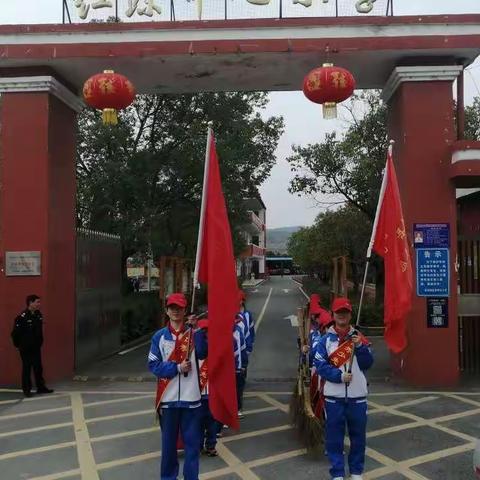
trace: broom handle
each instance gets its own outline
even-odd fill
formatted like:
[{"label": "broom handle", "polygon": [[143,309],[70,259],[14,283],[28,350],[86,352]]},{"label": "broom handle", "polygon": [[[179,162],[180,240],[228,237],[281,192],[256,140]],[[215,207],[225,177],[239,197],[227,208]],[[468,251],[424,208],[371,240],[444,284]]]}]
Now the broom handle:
[{"label": "broom handle", "polygon": [[299,367],[302,372],[302,376],[305,370],[306,366],[306,355],[303,350],[303,347],[307,344],[306,339],[306,323],[305,318],[304,311],[303,307],[298,307],[297,310],[298,327],[299,331],[300,345],[300,362]]},{"label": "broom handle", "polygon": [[306,344],[306,339],[305,332],[306,328],[304,316],[304,312],[303,307],[298,307],[297,310],[298,327],[299,331],[300,345],[302,349]]},{"label": "broom handle", "polygon": [[305,319],[305,344],[309,346],[310,348],[309,339],[310,332],[311,326],[311,319],[308,311],[304,308],[303,309],[303,314]]}]

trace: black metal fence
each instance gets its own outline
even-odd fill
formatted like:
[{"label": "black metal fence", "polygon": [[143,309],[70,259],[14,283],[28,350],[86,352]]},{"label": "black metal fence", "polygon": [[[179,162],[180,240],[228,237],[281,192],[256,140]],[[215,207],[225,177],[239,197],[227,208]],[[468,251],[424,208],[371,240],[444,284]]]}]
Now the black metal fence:
[{"label": "black metal fence", "polygon": [[394,0],[62,0],[62,12],[63,23],[116,22],[165,21],[212,20],[226,20],[260,18],[293,18],[308,17],[312,18],[329,17],[364,16],[368,15],[383,16],[394,16]]},{"label": "black metal fence", "polygon": [[76,283],[75,364],[76,368],[108,355],[120,348],[121,324],[121,287],[122,283],[121,258],[121,242],[119,236],[83,229],[77,229],[76,259]]}]

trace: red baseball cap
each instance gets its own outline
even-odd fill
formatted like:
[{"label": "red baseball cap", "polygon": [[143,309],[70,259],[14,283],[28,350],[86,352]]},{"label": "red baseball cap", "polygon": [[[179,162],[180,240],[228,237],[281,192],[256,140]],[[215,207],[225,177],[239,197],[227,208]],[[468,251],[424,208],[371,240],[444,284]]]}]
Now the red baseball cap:
[{"label": "red baseball cap", "polygon": [[209,324],[209,320],[205,318],[206,319],[202,319],[197,322],[197,327],[200,329],[208,329]]},{"label": "red baseball cap", "polygon": [[313,294],[311,294],[310,299],[311,300],[309,300],[311,304],[314,303],[320,303],[320,295],[315,293]]},{"label": "red baseball cap", "polygon": [[335,299],[334,300],[332,304],[332,310],[333,312],[337,312],[341,310],[347,310],[352,313],[352,306],[350,300],[344,297],[339,297]]},{"label": "red baseball cap", "polygon": [[182,293],[171,293],[167,298],[167,299],[166,303],[167,307],[171,305],[176,305],[184,309],[187,305],[187,301],[185,295]]},{"label": "red baseball cap", "polygon": [[322,313],[320,314],[319,321],[320,326],[325,327],[329,326],[333,321],[331,314],[327,311],[326,310],[322,310]]},{"label": "red baseball cap", "polygon": [[310,304],[309,315],[319,315],[322,313],[322,309],[318,303],[312,303]]}]

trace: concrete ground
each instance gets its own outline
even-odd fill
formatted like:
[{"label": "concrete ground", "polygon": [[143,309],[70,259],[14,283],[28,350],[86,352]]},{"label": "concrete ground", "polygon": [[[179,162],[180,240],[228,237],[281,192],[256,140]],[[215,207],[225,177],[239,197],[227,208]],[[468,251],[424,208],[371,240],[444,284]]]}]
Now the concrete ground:
[{"label": "concrete ground", "polygon": [[[99,363],[81,373],[79,380],[57,385],[55,395],[23,399],[18,391],[0,389],[0,479],[5,480],[45,480],[68,479],[97,480],[158,479],[161,445],[159,429],[154,420],[153,408],[154,384],[145,369],[147,344]],[[304,299],[297,285],[288,278],[274,278],[249,291],[248,303],[257,320],[258,338],[251,362],[244,408],[246,415],[239,432],[228,431],[218,445],[219,458],[201,458],[201,478],[226,480],[329,479],[328,463],[323,456],[314,458],[307,455],[288,421],[288,404],[296,369],[296,329],[290,316]],[[473,480],[472,456],[475,440],[480,437],[480,389],[473,387],[451,391],[417,391],[397,386],[384,380],[388,372],[381,339],[374,339],[374,347],[380,350],[376,370],[372,371],[369,404],[368,444],[365,479],[398,480]]]}]

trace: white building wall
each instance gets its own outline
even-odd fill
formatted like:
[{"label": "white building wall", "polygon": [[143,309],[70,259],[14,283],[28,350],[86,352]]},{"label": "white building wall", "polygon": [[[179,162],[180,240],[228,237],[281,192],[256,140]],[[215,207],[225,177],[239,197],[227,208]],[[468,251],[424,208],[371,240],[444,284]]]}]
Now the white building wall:
[{"label": "white building wall", "polygon": [[264,274],[265,273],[265,269],[266,261],[265,256],[259,260],[259,272],[260,274]]}]

